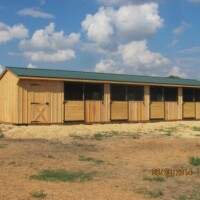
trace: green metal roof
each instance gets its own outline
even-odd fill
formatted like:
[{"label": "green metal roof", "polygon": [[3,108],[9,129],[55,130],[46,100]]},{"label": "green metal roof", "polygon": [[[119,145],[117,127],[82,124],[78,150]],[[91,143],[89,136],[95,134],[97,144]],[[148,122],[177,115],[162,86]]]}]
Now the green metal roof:
[{"label": "green metal roof", "polygon": [[199,86],[200,86],[200,81],[191,79],[183,79],[175,78],[159,77],[145,76],[133,75],[119,74],[103,73],[89,72],[75,71],[63,70],[41,69],[20,68],[18,67],[6,67],[5,71],[7,68],[17,76],[20,77],[34,77],[49,78],[68,79],[89,80],[107,81],[122,82],[127,82],[127,83],[131,82],[138,83],[161,84],[178,85]]}]

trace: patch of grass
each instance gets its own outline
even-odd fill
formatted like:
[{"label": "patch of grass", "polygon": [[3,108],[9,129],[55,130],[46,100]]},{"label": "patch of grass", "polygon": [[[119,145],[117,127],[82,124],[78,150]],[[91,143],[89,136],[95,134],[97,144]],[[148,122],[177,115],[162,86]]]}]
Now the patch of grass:
[{"label": "patch of grass", "polygon": [[3,148],[4,148],[8,145],[6,144],[0,144],[0,149]]},{"label": "patch of grass", "polygon": [[73,134],[69,136],[75,139],[83,140],[88,139],[88,136],[84,136],[74,135]]},{"label": "patch of grass", "polygon": [[48,155],[48,157],[49,159],[53,159],[54,157],[52,155]]},{"label": "patch of grass", "polygon": [[200,135],[200,134],[196,134],[194,135],[199,137]]},{"label": "patch of grass", "polygon": [[86,144],[80,143],[78,144],[74,144],[78,147],[94,147],[96,145],[92,144]]},{"label": "patch of grass", "polygon": [[89,157],[81,156],[79,156],[79,161],[81,161],[92,162],[90,161],[97,163],[95,164],[99,164],[105,161],[101,160],[100,160]]},{"label": "patch of grass", "polygon": [[40,191],[31,193],[31,196],[34,198],[44,198],[48,195],[46,194],[45,194],[43,190]]},{"label": "patch of grass", "polygon": [[145,181],[152,181],[165,182],[165,179],[163,177],[159,176],[153,177],[154,178],[148,177],[145,176],[143,179]]},{"label": "patch of grass", "polygon": [[131,138],[134,139],[139,139],[140,137],[140,135],[138,134],[131,134]]},{"label": "patch of grass", "polygon": [[192,127],[192,130],[195,131],[200,131],[200,127]]},{"label": "patch of grass", "polygon": [[164,132],[163,136],[164,135],[167,136],[172,136],[173,133],[177,131],[177,127],[168,127],[170,128],[160,129],[155,129],[160,132]]},{"label": "patch of grass", "polygon": [[120,134],[120,132],[116,131],[108,131],[110,132],[106,132],[106,135],[109,137],[116,136]]},{"label": "patch of grass", "polygon": [[0,139],[6,138],[5,137],[5,136],[1,131],[0,133]]},{"label": "patch of grass", "polygon": [[149,194],[151,198],[155,198],[162,197],[163,196],[163,192],[160,190],[156,190],[158,191],[149,191]]},{"label": "patch of grass", "polygon": [[102,140],[102,139],[104,135],[101,133],[98,133],[94,134],[94,139],[98,140]]},{"label": "patch of grass", "polygon": [[187,200],[186,196],[180,196],[178,200]]},{"label": "patch of grass", "polygon": [[199,166],[200,164],[200,158],[198,157],[190,157],[189,159],[189,163],[195,166]]},{"label": "patch of grass", "polygon": [[84,172],[80,171],[76,172],[71,172],[64,170],[44,170],[40,172],[39,175],[34,175],[30,177],[31,179],[38,180],[54,182],[70,182],[83,181],[87,181],[92,180],[93,176],[96,175],[96,172]]}]

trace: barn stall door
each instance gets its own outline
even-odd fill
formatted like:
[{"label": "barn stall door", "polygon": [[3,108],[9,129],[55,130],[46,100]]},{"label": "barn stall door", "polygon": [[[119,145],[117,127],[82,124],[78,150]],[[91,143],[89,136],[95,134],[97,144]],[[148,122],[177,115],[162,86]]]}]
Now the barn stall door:
[{"label": "barn stall door", "polygon": [[127,93],[127,89],[126,85],[122,85],[114,84],[112,85],[111,86],[111,120],[128,120],[128,108]]},{"label": "barn stall door", "polygon": [[183,88],[183,118],[187,119],[188,118],[195,118],[196,114],[195,98],[195,89],[191,88]]},{"label": "barn stall door", "polygon": [[164,89],[161,87],[154,86],[150,87],[150,101],[151,99],[150,108],[150,119],[164,119],[165,117],[165,113],[164,96]]},{"label": "barn stall door", "polygon": [[42,83],[32,83],[30,84],[29,93],[29,115],[28,113],[30,123],[50,123],[50,99],[49,88],[47,83]]}]

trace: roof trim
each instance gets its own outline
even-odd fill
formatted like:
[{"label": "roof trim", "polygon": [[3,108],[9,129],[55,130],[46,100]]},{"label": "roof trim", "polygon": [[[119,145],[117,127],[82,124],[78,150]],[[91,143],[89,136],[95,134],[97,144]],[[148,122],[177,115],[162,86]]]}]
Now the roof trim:
[{"label": "roof trim", "polygon": [[45,69],[32,69],[17,67],[8,67],[4,68],[7,69],[15,74],[15,76],[19,77],[21,79],[30,79],[57,80],[68,81],[72,80],[81,81],[93,82],[112,83],[137,84],[154,85],[181,86],[185,86],[200,87],[200,81],[198,80],[193,79],[173,78],[165,77],[145,76],[137,75],[121,74],[103,73],[80,71],[63,70]]}]

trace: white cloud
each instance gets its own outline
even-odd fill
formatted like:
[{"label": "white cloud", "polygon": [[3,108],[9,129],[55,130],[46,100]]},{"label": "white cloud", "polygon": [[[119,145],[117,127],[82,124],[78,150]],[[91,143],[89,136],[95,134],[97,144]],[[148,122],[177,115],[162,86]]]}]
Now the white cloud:
[{"label": "white cloud", "polygon": [[125,45],[121,45],[119,48],[119,54],[122,58],[124,65],[134,68],[153,68],[166,66],[169,62],[170,61],[159,53],[153,52],[151,52],[148,48],[146,39],[141,41],[134,41],[130,43]]},{"label": "white cloud", "polygon": [[16,13],[19,15],[26,16],[30,16],[34,18],[38,18],[51,19],[55,18],[53,15],[45,12],[43,12],[37,9],[33,8],[27,8],[23,9]]},{"label": "white cloud", "polygon": [[181,67],[175,66],[171,69],[170,69],[168,74],[166,75],[171,76],[169,75],[177,76],[182,78],[186,78],[188,76],[179,68]]},{"label": "white cloud", "polygon": [[98,72],[102,72],[117,73],[124,73],[124,69],[119,67],[118,63],[111,59],[107,60],[103,60],[103,59],[98,63],[96,64],[95,71]]},{"label": "white cloud", "polygon": [[170,47],[174,46],[180,41],[178,39],[173,39],[170,44],[167,45]]},{"label": "white cloud", "polygon": [[133,5],[123,6],[116,10],[113,8],[107,8],[101,7],[98,12],[93,15],[88,14],[86,18],[82,23],[82,27],[84,31],[86,31],[87,36],[89,40],[94,42],[102,48],[108,48],[112,49],[117,47],[120,42],[129,42],[133,40],[138,40],[143,39],[153,34],[160,28],[163,26],[163,19],[159,16],[158,9],[158,3],[148,3],[140,5]]},{"label": "white cloud", "polygon": [[4,68],[0,63],[0,75],[4,69]]},{"label": "white cloud", "polygon": [[108,5],[120,5],[135,4],[143,4],[149,2],[157,2],[162,0],[97,0],[98,3]]},{"label": "white cloud", "polygon": [[182,54],[187,54],[196,53],[200,53],[200,47],[199,46],[195,46],[197,47],[194,47],[182,50],[177,52],[177,53]]},{"label": "white cloud", "polygon": [[38,68],[36,66],[30,63],[27,65],[27,68],[33,69]]},{"label": "white cloud", "polygon": [[44,62],[48,63],[55,62],[62,62],[70,60],[74,58],[75,58],[75,52],[72,50],[59,50],[56,52],[49,52],[47,53],[42,51],[34,52],[24,52],[24,56],[34,62]]},{"label": "white cloud", "polygon": [[17,24],[13,26],[11,26],[7,25],[2,22],[0,22],[0,44],[3,43],[5,43],[11,40],[16,39],[22,39],[28,37],[28,29],[22,24]]},{"label": "white cloud", "polygon": [[190,29],[190,25],[187,23],[183,21],[180,26],[174,29],[173,32],[175,34],[180,34],[187,30],[189,27]]},{"label": "white cloud", "polygon": [[43,29],[37,30],[33,33],[32,38],[29,40],[22,40],[19,45],[19,46],[24,52],[25,57],[31,60],[31,61],[40,62],[38,61],[45,62],[63,62],[75,58],[75,53],[73,49],[75,45],[77,45],[80,41],[79,42],[80,36],[81,35],[76,33],[72,33],[69,35],[64,35],[64,31],[56,32],[55,31],[55,23],[51,23]]}]

